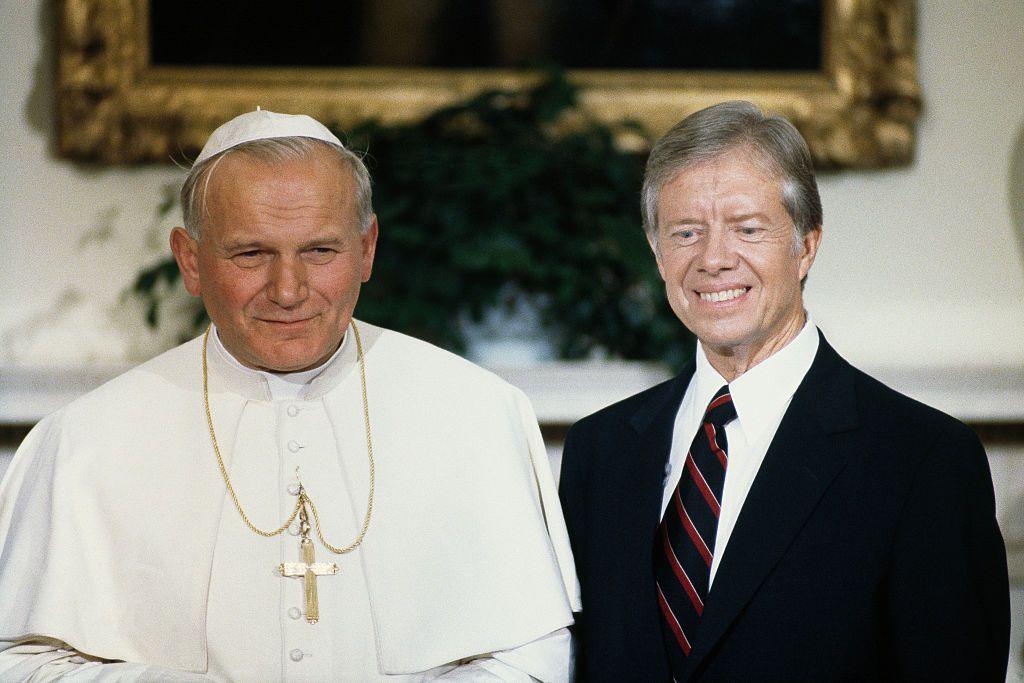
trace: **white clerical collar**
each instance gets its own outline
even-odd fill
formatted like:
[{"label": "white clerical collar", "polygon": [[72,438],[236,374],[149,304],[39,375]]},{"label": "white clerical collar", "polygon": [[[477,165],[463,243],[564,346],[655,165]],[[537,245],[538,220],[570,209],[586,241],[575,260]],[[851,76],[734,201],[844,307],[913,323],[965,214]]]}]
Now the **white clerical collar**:
[{"label": "white clerical collar", "polygon": [[259,378],[264,382],[272,400],[293,399],[299,398],[307,387],[331,365],[341,354],[347,332],[338,348],[328,360],[314,368],[307,370],[289,373],[273,373],[254,369],[244,365],[226,349],[219,337],[218,330],[214,324],[211,335],[215,349],[223,358],[226,362],[236,370],[252,377]]},{"label": "white clerical collar", "polygon": [[[781,349],[732,381],[728,382],[739,420],[750,444],[755,442],[790,400],[812,364],[818,350],[819,334],[808,313],[806,322],[800,332]],[[702,345],[698,342],[697,346],[695,375],[696,385],[695,405],[702,408],[709,404],[714,395],[726,381],[708,360]]]}]

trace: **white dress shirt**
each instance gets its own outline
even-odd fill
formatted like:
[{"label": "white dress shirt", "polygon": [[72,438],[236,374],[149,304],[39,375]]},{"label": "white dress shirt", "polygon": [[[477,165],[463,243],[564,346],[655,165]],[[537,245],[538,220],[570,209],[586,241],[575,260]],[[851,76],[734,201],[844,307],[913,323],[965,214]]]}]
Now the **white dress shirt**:
[{"label": "white dress shirt", "polygon": [[786,346],[729,383],[710,364],[701,344],[697,345],[695,373],[685,393],[676,417],[661,509],[663,516],[684,469],[686,455],[699,428],[707,406],[721,386],[728,384],[738,417],[727,425],[728,458],[709,584],[713,582],[722,557],[747,495],[794,394],[812,364],[819,345],[818,332],[809,316],[804,327]]}]

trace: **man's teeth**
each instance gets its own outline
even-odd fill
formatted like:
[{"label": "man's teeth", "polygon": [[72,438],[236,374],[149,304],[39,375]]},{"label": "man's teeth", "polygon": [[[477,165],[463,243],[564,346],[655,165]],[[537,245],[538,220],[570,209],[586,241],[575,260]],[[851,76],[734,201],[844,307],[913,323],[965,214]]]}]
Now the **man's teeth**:
[{"label": "man's teeth", "polygon": [[706,301],[717,302],[727,301],[738,297],[747,292],[749,288],[741,288],[737,289],[706,293],[703,292],[699,294],[701,299]]}]

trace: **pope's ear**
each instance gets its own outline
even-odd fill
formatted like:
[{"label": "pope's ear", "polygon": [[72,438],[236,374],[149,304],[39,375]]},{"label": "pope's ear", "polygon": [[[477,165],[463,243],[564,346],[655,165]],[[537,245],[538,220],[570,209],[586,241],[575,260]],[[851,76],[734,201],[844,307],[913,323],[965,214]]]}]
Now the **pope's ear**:
[{"label": "pope's ear", "polygon": [[368,282],[371,276],[378,234],[378,225],[375,213],[370,226],[365,233],[361,235],[361,249],[362,253],[361,280],[364,283]]},{"label": "pope's ear", "polygon": [[170,240],[170,246],[180,271],[187,291],[194,296],[200,296],[201,292],[198,262],[198,241],[191,237],[183,227],[176,227],[171,231]]}]

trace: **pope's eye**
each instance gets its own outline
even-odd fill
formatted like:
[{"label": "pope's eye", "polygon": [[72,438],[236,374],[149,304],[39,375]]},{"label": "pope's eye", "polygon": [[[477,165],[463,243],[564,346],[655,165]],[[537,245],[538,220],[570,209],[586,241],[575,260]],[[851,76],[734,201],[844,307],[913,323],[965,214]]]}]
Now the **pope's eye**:
[{"label": "pope's eye", "polygon": [[243,268],[253,268],[258,267],[266,262],[267,253],[260,249],[251,249],[236,253],[229,258],[237,266]]},{"label": "pope's eye", "polygon": [[328,247],[315,247],[307,250],[306,253],[306,258],[313,263],[325,263],[331,260],[337,252],[335,249]]}]

